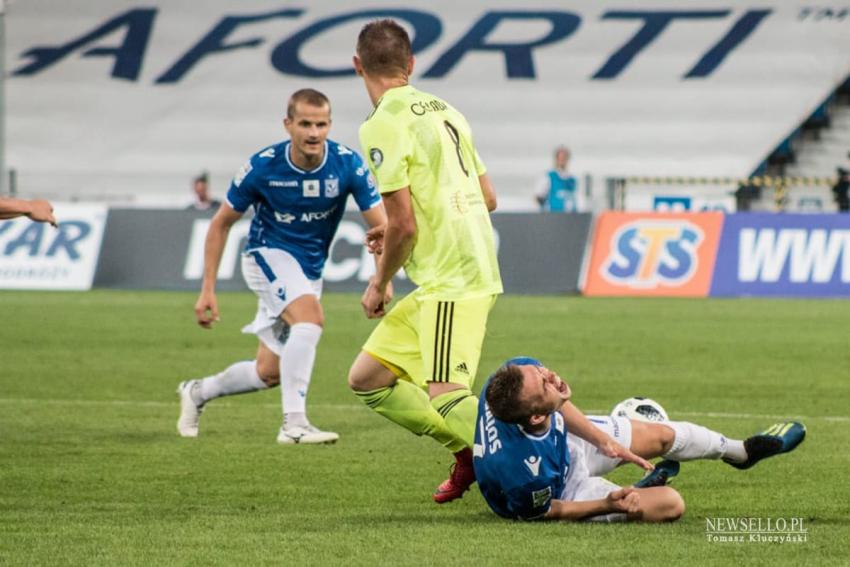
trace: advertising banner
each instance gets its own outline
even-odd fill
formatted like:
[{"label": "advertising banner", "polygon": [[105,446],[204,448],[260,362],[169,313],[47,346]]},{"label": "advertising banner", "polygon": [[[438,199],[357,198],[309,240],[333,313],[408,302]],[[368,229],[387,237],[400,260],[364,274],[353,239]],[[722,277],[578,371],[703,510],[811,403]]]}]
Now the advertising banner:
[{"label": "advertising banner", "polygon": [[21,187],[31,194],[52,195],[59,190],[85,196],[111,196],[110,202],[188,203],[190,174],[208,168],[212,190],[222,192],[246,157],[285,136],[281,124],[289,94],[307,85],[328,95],[334,108],[331,138],[358,150],[358,128],[373,107],[351,62],[360,28],[372,19],[395,18],[410,32],[416,58],[411,83],[462,110],[475,134],[476,146],[501,197],[530,201],[529,186],[549,168],[554,148],[569,143],[572,171],[602,175],[746,176],[850,75],[850,35],[847,31],[847,2],[691,0],[499,1],[415,0],[278,0],[21,0],[6,2],[4,47],[8,158],[18,171]]},{"label": "advertising banner", "polygon": [[736,201],[734,195],[734,188],[711,185],[702,186],[698,185],[644,185],[630,182],[626,188],[625,199],[625,210],[632,212],[661,212],[665,213],[682,212],[702,212],[717,211],[727,213],[736,212]]},{"label": "advertising banner", "polygon": [[24,217],[0,222],[0,289],[29,289],[86,290],[91,288],[100,250],[107,210],[105,205],[90,205],[55,203],[54,212],[59,224],[57,228],[45,223],[34,222]]},{"label": "advertising banner", "polygon": [[770,296],[819,296],[850,297],[850,215],[832,214],[786,214],[751,213],[730,215],[725,219],[711,291],[712,296],[736,296],[747,295]]},{"label": "advertising banner", "polygon": [[0,222],[0,289],[50,289],[85,290],[91,287],[100,247],[106,215],[106,207],[102,205],[84,205],[56,203],[53,210],[59,223],[58,229],[44,223],[33,222],[24,217]]},{"label": "advertising banner", "polygon": [[718,212],[692,213],[629,213],[607,212],[598,216],[583,294],[591,296],[678,296],[701,297],[708,294],[712,276],[716,251],[723,221],[723,214]]},{"label": "advertising banner", "polygon": [[[112,209],[110,213],[105,235],[102,255],[94,286],[131,289],[200,290],[203,273],[205,240],[212,213],[171,210]],[[590,214],[493,214],[493,221],[503,282],[506,292],[529,294],[552,293],[576,293],[583,255],[592,218]],[[324,269],[324,291],[362,292],[374,270],[374,260],[364,246],[366,227],[359,213],[346,213],[339,227]],[[219,268],[217,290],[245,290],[240,264],[251,220],[243,219],[234,225],[229,232]],[[393,282],[400,295],[414,288],[402,273]]]}]

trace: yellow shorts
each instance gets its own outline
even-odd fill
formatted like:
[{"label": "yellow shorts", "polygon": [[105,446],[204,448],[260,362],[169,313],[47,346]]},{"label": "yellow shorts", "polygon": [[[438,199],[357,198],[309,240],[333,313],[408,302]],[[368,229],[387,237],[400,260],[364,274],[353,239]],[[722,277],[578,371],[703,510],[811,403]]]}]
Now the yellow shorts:
[{"label": "yellow shorts", "polygon": [[485,334],[488,315],[496,299],[495,295],[451,301],[439,301],[435,299],[423,299],[419,290],[415,290],[395,305],[384,317],[369,337],[363,349],[400,377],[407,375],[414,384],[424,388],[428,382],[449,382],[471,388],[476,375]]}]

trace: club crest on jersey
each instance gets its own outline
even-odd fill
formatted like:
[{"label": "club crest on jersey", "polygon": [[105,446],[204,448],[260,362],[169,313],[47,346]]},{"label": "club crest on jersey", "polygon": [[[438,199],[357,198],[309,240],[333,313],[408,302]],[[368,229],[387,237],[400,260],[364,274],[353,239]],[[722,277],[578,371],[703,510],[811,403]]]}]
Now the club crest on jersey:
[{"label": "club crest on jersey", "polygon": [[371,148],[369,151],[369,155],[373,165],[375,169],[379,168],[383,161],[383,156],[382,151],[378,148]]},{"label": "club crest on jersey", "polygon": [[690,222],[681,220],[659,221],[638,220],[624,225],[614,234],[611,240],[608,256],[601,266],[600,271],[604,279],[615,284],[643,288],[650,288],[658,285],[675,286],[682,285],[691,279],[696,272],[698,263],[697,251],[704,238],[703,230],[698,226]]},{"label": "club crest on jersey", "polygon": [[325,179],[325,197],[329,198],[333,198],[339,195],[339,179]]},{"label": "club crest on jersey", "polygon": [[311,180],[304,180],[302,183],[302,191],[303,197],[310,197],[312,198],[320,196],[320,180],[316,179]]}]

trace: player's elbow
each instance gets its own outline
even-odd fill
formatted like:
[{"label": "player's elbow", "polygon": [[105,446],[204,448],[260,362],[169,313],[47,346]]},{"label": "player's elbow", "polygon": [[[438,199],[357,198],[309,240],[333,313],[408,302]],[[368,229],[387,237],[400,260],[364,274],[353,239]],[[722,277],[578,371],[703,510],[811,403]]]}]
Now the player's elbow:
[{"label": "player's elbow", "polygon": [[496,210],[498,204],[495,194],[485,196],[485,202],[488,212],[492,212]]},{"label": "player's elbow", "polygon": [[410,241],[415,238],[417,230],[415,221],[412,217],[408,219],[401,219],[395,222],[390,221],[387,232],[392,232],[396,239],[400,241]]}]

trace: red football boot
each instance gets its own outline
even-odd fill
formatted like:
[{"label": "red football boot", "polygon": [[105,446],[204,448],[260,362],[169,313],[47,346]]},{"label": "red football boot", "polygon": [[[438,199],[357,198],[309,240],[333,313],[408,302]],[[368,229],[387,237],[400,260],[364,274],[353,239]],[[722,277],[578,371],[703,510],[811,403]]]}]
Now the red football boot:
[{"label": "red football boot", "polygon": [[457,461],[452,465],[450,475],[448,479],[438,486],[433,496],[434,501],[440,504],[448,502],[462,497],[465,491],[467,491],[476,480],[473,465],[473,461],[472,452],[468,447],[454,454]]}]

